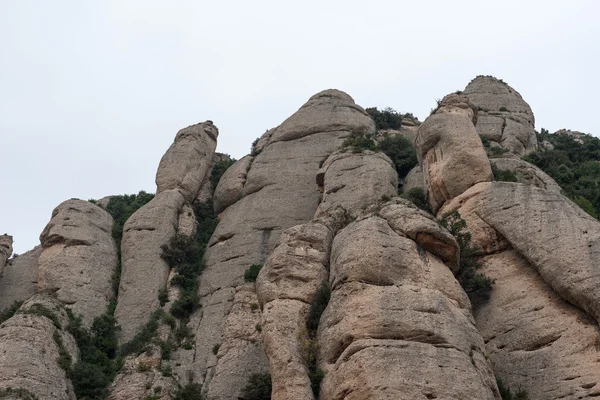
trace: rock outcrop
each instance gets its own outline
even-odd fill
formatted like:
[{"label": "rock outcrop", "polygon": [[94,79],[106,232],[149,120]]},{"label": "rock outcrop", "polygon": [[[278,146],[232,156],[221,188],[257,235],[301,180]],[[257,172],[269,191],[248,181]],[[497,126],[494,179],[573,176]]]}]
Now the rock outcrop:
[{"label": "rock outcrop", "polygon": [[518,158],[493,158],[489,161],[500,170],[504,170],[511,171],[516,177],[518,182],[524,184],[531,185],[556,193],[560,194],[562,190],[558,184],[548,175],[536,166]]},{"label": "rock outcrop", "polygon": [[[293,115],[274,130],[266,133],[255,147],[255,157],[247,173],[241,196],[236,192],[236,202],[230,205],[220,214],[220,221],[209,243],[205,258],[206,267],[201,278],[202,311],[192,318],[190,326],[196,337],[195,351],[181,351],[178,355],[181,365],[180,376],[187,376],[186,370],[195,371],[196,381],[203,383],[207,399],[226,399],[238,397],[246,382],[240,376],[248,377],[252,374],[268,370],[267,361],[262,344],[252,342],[256,323],[260,321],[260,315],[252,311],[250,304],[258,302],[254,294],[235,294],[244,288],[244,272],[253,264],[263,265],[285,229],[311,221],[319,203],[320,194],[315,183],[315,177],[321,165],[342,143],[345,138],[353,131],[375,132],[374,122],[347,94],[334,90],[326,90],[315,95]],[[232,197],[222,197],[219,189],[214,199],[216,204],[229,204]],[[213,354],[211,348],[221,345],[217,355]],[[235,332],[242,335],[234,338],[228,337]],[[233,320],[238,321],[238,327],[233,329]],[[241,187],[240,182],[231,186]],[[242,306],[240,302],[250,302]]]},{"label": "rock outcrop", "polygon": [[196,222],[190,205],[197,197],[203,185],[208,179],[213,161],[218,131],[212,122],[208,121],[180,130],[177,134],[173,144],[162,158],[156,175],[157,195],[148,203],[134,213],[127,221],[124,227],[121,248],[122,270],[118,299],[115,315],[121,328],[120,342],[124,343],[132,339],[135,335],[148,321],[152,312],[160,308],[159,292],[166,288],[170,268],[168,264],[161,256],[162,250],[177,233],[187,235],[193,233],[196,228]]},{"label": "rock outcrop", "polygon": [[9,258],[12,254],[12,246],[13,240],[12,236],[4,234],[0,236],[0,276],[2,276],[4,269]]},{"label": "rock outcrop", "polygon": [[46,294],[38,294],[24,303],[15,315],[0,325],[0,390],[9,388],[20,389],[25,393],[35,396],[39,399],[76,400],[71,383],[65,371],[59,363],[59,359],[65,354],[73,360],[78,360],[78,353],[75,341],[71,335],[63,329],[68,324],[68,318],[61,302]]},{"label": "rock outcrop", "polygon": [[248,155],[235,162],[231,167],[227,169],[221,178],[215,190],[213,202],[215,213],[219,214],[228,207],[240,200],[243,195],[243,191],[247,180],[247,174],[254,160],[253,156]]},{"label": "rock outcrop", "polygon": [[161,159],[156,176],[157,194],[170,190],[178,190],[189,203],[193,202],[199,191],[211,166],[214,153],[215,153],[218,130],[211,121],[190,126],[181,130],[177,134],[173,143]]},{"label": "rock outcrop", "polygon": [[592,398],[600,394],[600,352],[596,344],[600,342],[600,331],[596,322],[558,296],[540,277],[536,270],[513,249],[488,256],[483,259],[481,272],[494,280],[494,287],[489,300],[476,310],[475,316],[478,328],[484,339],[496,374],[515,391],[519,388],[526,391],[531,399]]},{"label": "rock outcrop", "polygon": [[[318,93],[279,126],[267,131],[253,143],[251,154],[232,164],[227,155],[215,153],[218,130],[210,120],[181,130],[161,160],[156,175],[157,195],[128,218],[119,241],[122,219],[140,204],[117,198],[124,210],[110,209],[118,223],[102,208],[79,199],[60,203],[40,237],[41,246],[12,259],[12,236],[0,237],[0,398],[76,399],[89,385],[110,400],[183,398],[185,393],[208,400],[244,399],[255,374],[270,374],[273,400],[454,399],[501,400],[496,377],[514,392],[524,390],[532,400],[594,398],[600,396],[600,223],[564,196],[558,184],[541,170],[517,157],[537,148],[533,112],[516,91],[496,78],[476,77],[462,93],[448,94],[425,122],[409,121],[396,131],[376,131],[374,120],[347,94],[333,89]],[[388,148],[389,157],[370,148],[388,134],[413,138],[419,164],[400,182],[396,170],[403,158]],[[399,182],[405,192],[422,187],[436,217],[396,194]],[[113,308],[113,281],[120,253],[122,266],[115,315],[119,330],[108,313],[92,325],[94,318]],[[488,159],[481,137],[507,150],[500,158]],[[482,274],[494,284],[486,297],[476,287],[488,281],[470,273]],[[591,143],[577,132],[564,131],[587,146]],[[418,192],[408,197],[429,210]],[[443,219],[449,212],[458,224],[447,226]],[[112,195],[96,202],[105,208]],[[82,326],[70,313],[82,316]]]},{"label": "rock outcrop", "polygon": [[425,120],[419,128],[415,141],[415,145],[428,192],[430,205],[435,212],[447,201],[459,195],[476,183],[490,181],[494,178],[485,150],[474,126],[477,110],[466,96],[452,94],[445,97],[434,114]]},{"label": "rock outcrop", "polygon": [[16,302],[22,302],[28,299],[36,293],[38,275],[37,270],[38,259],[44,249],[40,246],[36,246],[35,248],[29,251],[11,259],[5,268],[3,274],[0,278],[0,311],[10,307]]},{"label": "rock outcrop", "polygon": [[462,94],[468,97],[470,101],[478,107],[478,111],[476,127],[479,135],[486,138],[491,142],[495,142],[513,154],[520,155],[526,154],[537,149],[537,137],[534,129],[535,121],[533,113],[530,107],[523,99],[519,93],[503,81],[490,76],[478,76],[468,84]]},{"label": "rock outcrop", "polygon": [[101,208],[89,202],[80,200],[67,200],[53,210],[52,217],[39,237],[43,250],[38,259],[37,291],[54,293],[59,300],[76,315],[80,315],[86,325],[90,326],[93,319],[104,313],[112,294],[112,277],[117,267],[117,249],[111,235],[113,223],[112,217]]},{"label": "rock outcrop", "polygon": [[[320,364],[325,373],[321,395],[322,399],[444,398],[453,399],[499,399],[493,373],[487,361],[484,342],[475,328],[470,311],[470,303],[449,269],[436,255],[419,247],[402,231],[395,232],[386,220],[376,215],[367,215],[346,227],[335,237],[331,252],[331,299],[319,324]],[[397,203],[393,209],[382,213],[397,220],[407,207]],[[455,380],[457,369],[464,379],[460,383]],[[399,378],[389,380],[390,373]]]},{"label": "rock outcrop", "polygon": [[[317,175],[317,183],[322,185],[322,198],[317,214],[340,206],[351,213],[359,212],[374,203],[384,198],[388,199],[397,194],[398,178],[393,162],[385,155],[366,150],[360,153],[346,152],[339,152],[332,154],[325,162]],[[352,171],[351,175],[346,171]]]}]

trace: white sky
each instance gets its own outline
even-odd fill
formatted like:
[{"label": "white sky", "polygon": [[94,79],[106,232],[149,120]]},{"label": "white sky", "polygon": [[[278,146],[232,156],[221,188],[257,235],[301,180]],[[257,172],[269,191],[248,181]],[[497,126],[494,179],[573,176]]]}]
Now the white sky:
[{"label": "white sky", "polygon": [[180,128],[209,119],[220,128],[218,150],[239,158],[248,152],[252,140],[293,113],[313,94],[329,87],[345,90],[362,106],[392,107],[425,119],[438,97],[463,88],[477,74],[490,74],[503,79],[521,93],[535,113],[537,130],[544,126],[552,132],[563,127],[600,135],[600,120],[595,113],[600,85],[600,3],[593,1],[493,1],[364,1],[205,1],[0,0],[0,159],[3,170],[0,193],[0,232],[15,236],[15,252],[22,253],[39,243],[38,237],[56,205],[68,198],[100,198],[104,195],[155,191],[154,178],[159,161]]}]

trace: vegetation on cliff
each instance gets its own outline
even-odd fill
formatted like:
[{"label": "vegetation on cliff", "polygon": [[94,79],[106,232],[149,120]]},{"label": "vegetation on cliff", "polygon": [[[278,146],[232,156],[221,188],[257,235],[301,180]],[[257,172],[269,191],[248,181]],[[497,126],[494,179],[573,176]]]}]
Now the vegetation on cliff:
[{"label": "vegetation on cliff", "polygon": [[600,215],[600,139],[589,135],[572,136],[567,134],[551,134],[543,128],[538,135],[539,150],[524,157],[523,159],[537,166],[553,178],[561,187],[566,195],[588,213],[596,218]]},{"label": "vegetation on cliff", "polygon": [[342,149],[348,149],[354,153],[359,153],[366,150],[381,152],[387,155],[394,164],[399,179],[403,179],[418,162],[415,149],[412,143],[405,136],[389,134],[377,139],[378,133],[368,133],[362,130],[354,132],[346,138],[342,145]]},{"label": "vegetation on cliff", "polygon": [[475,254],[475,250],[471,246],[471,235],[467,227],[466,221],[463,219],[458,211],[454,211],[450,213],[444,214],[440,222],[456,239],[460,248],[460,263],[458,272],[455,274],[457,279],[473,303],[479,300],[484,300],[488,298],[493,286],[493,280],[478,272],[480,265]]}]

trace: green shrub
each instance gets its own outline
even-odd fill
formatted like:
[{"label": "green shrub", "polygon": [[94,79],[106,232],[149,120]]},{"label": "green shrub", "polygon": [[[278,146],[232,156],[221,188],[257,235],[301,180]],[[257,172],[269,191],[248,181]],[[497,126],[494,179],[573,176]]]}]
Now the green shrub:
[{"label": "green shrub", "polygon": [[181,388],[176,392],[174,400],[202,400],[202,393],[201,395],[202,385],[192,382]]},{"label": "green shrub", "polygon": [[501,112],[509,112],[509,110],[505,107],[500,107],[499,110]]},{"label": "green shrub", "polygon": [[217,355],[220,347],[220,344],[215,344],[212,349],[213,354],[216,355]]},{"label": "green shrub", "polygon": [[510,388],[504,385],[500,378],[496,378],[497,383],[498,387],[502,400],[528,400],[529,397],[526,391],[520,389],[519,391],[514,394],[511,392]]},{"label": "green shrub", "polygon": [[368,133],[364,130],[356,130],[347,137],[342,144],[341,149],[350,149],[354,153],[359,153],[365,150],[377,151],[377,145],[373,138],[375,133]]},{"label": "green shrub", "polygon": [[56,328],[61,329],[61,325],[59,320],[57,316],[50,310],[44,306],[40,304],[33,304],[30,308],[22,312],[23,314],[27,314],[45,317],[51,320]]},{"label": "green shrub", "polygon": [[459,268],[455,275],[457,279],[473,303],[478,303],[479,301],[488,299],[493,286],[493,280],[477,272],[480,267],[480,265],[475,254],[475,250],[470,246],[471,236],[467,229],[466,221],[460,215],[458,211],[444,214],[440,222],[456,239],[460,248],[460,263]]},{"label": "green shrub", "polygon": [[307,336],[302,344],[303,355],[308,369],[308,373],[314,395],[318,398],[320,388],[320,384],[324,376],[323,372],[318,368],[317,361],[319,346],[317,339],[317,331],[320,319],[330,300],[331,292],[327,281],[323,281],[312,299],[307,326]]},{"label": "green shrub", "polygon": [[140,208],[154,198],[154,195],[141,190],[138,194],[124,195],[120,195],[111,197],[106,207],[107,212],[113,217],[114,223],[112,233],[112,235],[116,242],[119,249],[122,237],[124,224],[131,215]]},{"label": "green shrub", "polygon": [[32,393],[28,390],[23,388],[17,388],[7,387],[0,389],[0,399],[5,398],[16,398],[24,400],[38,400],[38,397]]},{"label": "green shrub", "polygon": [[566,196],[572,199],[577,198],[576,204],[587,208],[587,212],[594,216],[600,215],[600,139],[587,135],[580,138],[581,143],[567,135],[551,134],[544,128],[538,136],[538,142],[549,142],[554,148],[550,150],[540,149],[522,158],[537,166],[553,178],[562,188]]},{"label": "green shrub", "polygon": [[494,178],[497,181],[514,182],[518,182],[517,176],[511,171],[509,170],[504,170],[500,169],[493,163],[491,163],[491,166]]},{"label": "green shrub", "polygon": [[429,213],[433,213],[427,200],[427,197],[423,188],[417,187],[410,189],[407,193],[402,196],[410,201],[418,207],[423,210]]},{"label": "green shrub", "polygon": [[231,158],[216,162],[213,167],[211,171],[211,184],[214,191],[219,181],[226,170],[237,161]]},{"label": "green shrub", "polygon": [[387,135],[378,143],[374,140],[375,134],[367,133],[363,131],[355,131],[348,136],[342,144],[342,149],[349,149],[354,153],[359,153],[364,150],[368,150],[376,152],[381,152],[387,155],[393,163],[400,179],[404,178],[412,168],[418,164],[415,148],[409,140],[401,135]]},{"label": "green shrub", "polygon": [[137,194],[112,196],[106,207],[107,212],[112,216],[114,221],[112,231],[112,236],[117,244],[118,260],[117,267],[113,275],[112,280],[113,292],[116,298],[118,294],[121,272],[121,243],[123,232],[123,228],[125,223],[133,213],[153,199],[155,195],[141,191]]},{"label": "green shrub", "polygon": [[94,319],[91,327],[88,331],[83,325],[81,318],[74,316],[72,312],[68,309],[69,323],[67,329],[74,337],[78,346],[80,354],[80,360],[73,366],[70,376],[77,398],[93,400],[99,400],[104,399],[107,393],[107,388],[114,378],[119,368],[120,362],[117,358],[117,333],[119,328],[113,315],[114,305],[110,305],[106,313]]},{"label": "green shrub", "polygon": [[271,395],[272,387],[271,378],[270,374],[266,373],[262,373],[260,374],[255,374],[251,375],[246,386],[243,391],[243,400],[271,400]]},{"label": "green shrub", "polygon": [[258,264],[253,264],[245,271],[244,276],[244,278],[246,282],[255,282],[257,278],[262,267],[262,265]]},{"label": "green shrub", "polygon": [[166,288],[160,288],[158,292],[158,299],[161,306],[164,306],[168,301],[168,292]]},{"label": "green shrub", "polygon": [[388,107],[380,111],[376,107],[372,107],[365,110],[371,117],[374,120],[377,130],[400,129],[402,120],[402,115],[397,112],[393,109]]},{"label": "green shrub", "polygon": [[570,198],[575,203],[587,213],[593,217],[597,219],[598,219],[598,213],[591,202],[586,198],[582,196],[578,195],[576,195]]},{"label": "green shrub", "polygon": [[134,354],[136,355],[142,353],[151,342],[156,335],[157,330],[159,326],[159,322],[164,311],[161,309],[156,309],[151,315],[145,326],[128,342],[122,345],[119,352],[122,357],[130,354]]},{"label": "green shrub", "polygon": [[0,324],[9,319],[16,313],[23,303],[22,301],[14,301],[11,306],[7,308],[0,313]]},{"label": "green shrub", "polygon": [[58,331],[53,332],[53,339],[56,344],[58,348],[59,353],[59,357],[57,361],[58,365],[65,371],[66,371],[68,376],[71,374],[72,358],[66,348]]},{"label": "green shrub", "polygon": [[410,171],[414,167],[418,164],[417,156],[414,146],[406,137],[399,135],[388,135],[379,142],[377,146],[377,150],[387,155],[392,161],[398,174],[399,179],[403,179]]}]

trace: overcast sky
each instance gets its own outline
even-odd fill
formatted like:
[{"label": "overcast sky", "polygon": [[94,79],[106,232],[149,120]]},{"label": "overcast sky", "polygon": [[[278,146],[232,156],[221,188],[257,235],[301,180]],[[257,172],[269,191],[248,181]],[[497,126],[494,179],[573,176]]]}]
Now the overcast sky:
[{"label": "overcast sky", "polygon": [[422,1],[326,1],[170,1],[0,0],[0,141],[2,172],[0,195],[0,232],[14,235],[16,252],[21,253],[39,243],[38,237],[56,205],[68,198],[99,198],[106,195],[155,190],[154,178],[158,162],[180,128],[209,119],[220,128],[218,150],[238,158],[247,153],[254,139],[292,114],[313,94],[329,87],[345,90],[362,106],[392,107],[425,119],[438,97],[463,88],[477,74],[490,74],[503,79],[521,93],[535,113],[537,130],[543,127],[553,131],[564,127],[600,135],[600,120],[596,114],[600,89],[600,3],[593,1]]}]

